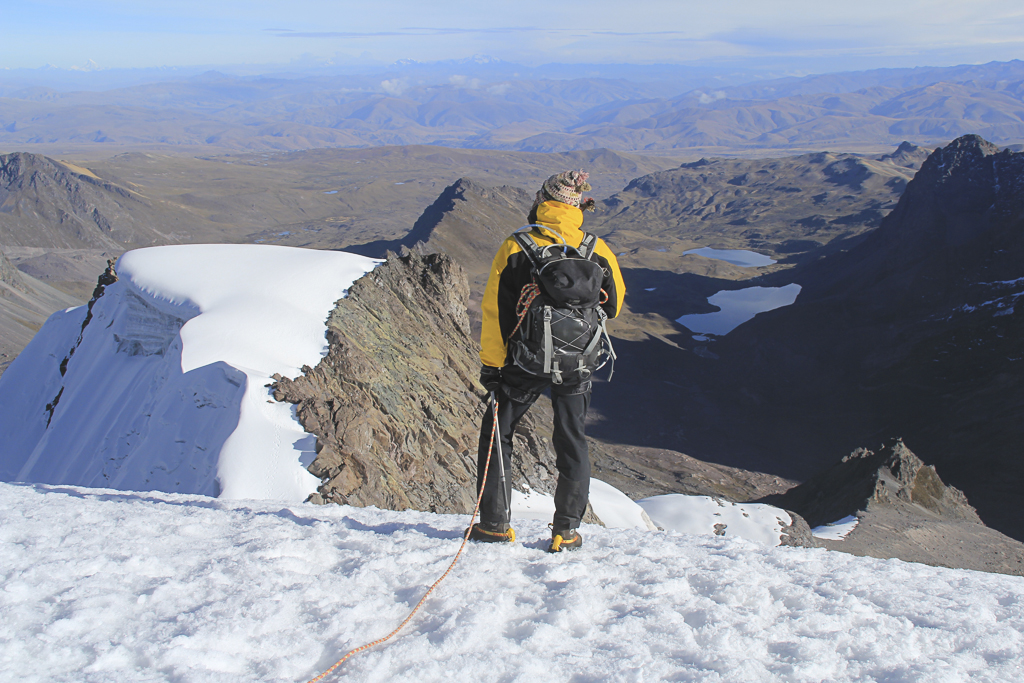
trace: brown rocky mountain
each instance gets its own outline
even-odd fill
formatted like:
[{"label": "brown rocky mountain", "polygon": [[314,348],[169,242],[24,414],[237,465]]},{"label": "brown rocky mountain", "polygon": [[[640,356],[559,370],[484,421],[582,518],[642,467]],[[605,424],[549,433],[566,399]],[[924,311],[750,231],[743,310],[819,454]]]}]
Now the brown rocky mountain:
[{"label": "brown rocky mountain", "polygon": [[0,154],[0,244],[7,246],[62,248],[66,249],[91,248],[120,251],[130,248],[180,241],[181,236],[175,234],[173,226],[150,220],[155,212],[144,197],[126,187],[100,178],[87,169],[41,156],[27,153]]},{"label": "brown rocky mountain", "polygon": [[899,196],[929,152],[904,141],[893,153],[867,156],[824,152],[772,159],[704,159],[640,177],[602,203],[602,210],[587,222],[594,230],[647,262],[666,247],[670,253],[699,246],[753,249],[791,263],[800,262],[796,255],[812,252],[814,257],[849,246],[878,226],[883,216],[895,206]]},{"label": "brown rocky mountain", "polygon": [[721,340],[716,348],[723,362],[707,367],[697,383],[719,389],[709,416],[719,423],[744,425],[733,432],[727,456],[707,431],[692,454],[747,466],[753,461],[772,463],[776,471],[800,478],[810,476],[833,454],[899,433],[927,464],[934,464],[948,481],[965,492],[986,524],[1016,538],[1024,538],[1019,519],[1024,500],[1020,445],[1024,436],[1024,376],[1020,371],[1024,318],[1018,302],[1024,287],[1024,154],[1001,150],[976,136],[965,136],[931,154],[880,227],[852,249],[811,264],[792,275],[804,288],[795,304],[758,317]]},{"label": "brown rocky mountain", "polygon": [[814,527],[855,516],[858,520],[856,528],[842,540],[818,540],[823,547],[855,554],[883,558],[896,557],[907,561],[1019,575],[1024,575],[1024,544],[985,526],[961,491],[943,484],[934,467],[927,466],[899,440],[887,441],[877,452],[860,447],[831,467],[782,495],[771,497],[765,501],[797,512]]},{"label": "brown rocky mountain", "polygon": [[440,252],[448,253],[471,273],[487,272],[498,245],[512,232],[526,224],[526,215],[531,207],[535,193],[518,187],[506,186],[491,188],[484,187],[467,178],[461,178],[443,191],[436,201],[422,213],[410,232],[402,241],[402,245],[425,253]]},{"label": "brown rocky mountain", "polygon": [[0,253],[0,347],[0,375],[40,328],[48,316],[59,310],[79,305],[83,302],[72,296],[19,271],[1,250]]}]

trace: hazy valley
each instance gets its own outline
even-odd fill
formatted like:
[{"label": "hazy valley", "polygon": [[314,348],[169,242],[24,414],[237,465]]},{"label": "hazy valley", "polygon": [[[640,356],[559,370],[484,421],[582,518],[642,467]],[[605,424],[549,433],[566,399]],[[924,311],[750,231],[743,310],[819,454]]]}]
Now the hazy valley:
[{"label": "hazy valley", "polygon": [[[1017,61],[942,68],[892,69],[763,80],[723,72],[708,74],[682,68],[607,67],[582,70],[556,65],[536,71],[515,64],[468,61],[433,65],[399,64],[372,73],[248,76],[211,72],[180,78],[158,72],[158,81],[112,88],[102,75],[80,74],[74,85],[46,73],[0,74],[0,148],[50,152],[109,153],[119,149],[272,150],[426,144],[468,148],[550,152],[602,148],[660,154],[765,154],[767,150],[817,151],[831,149],[878,152],[906,140],[929,147],[970,132],[1000,144],[1020,144],[1024,138],[1024,63]],[[56,87],[32,85],[49,79]]]}]

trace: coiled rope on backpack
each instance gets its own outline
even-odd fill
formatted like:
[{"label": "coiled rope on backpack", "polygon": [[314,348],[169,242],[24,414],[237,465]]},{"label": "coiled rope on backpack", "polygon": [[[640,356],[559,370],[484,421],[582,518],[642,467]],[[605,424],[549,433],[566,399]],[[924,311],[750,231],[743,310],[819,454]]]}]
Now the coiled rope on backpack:
[{"label": "coiled rope on backpack", "polygon": [[[484,486],[481,486],[472,515],[470,524],[465,533],[462,543],[451,563],[441,577],[436,580],[427,590],[423,596],[406,618],[391,632],[383,637],[354,649],[349,652],[328,669],[307,683],[318,683],[340,667],[347,660],[357,654],[388,641],[401,631],[411,620],[426,600],[431,594],[452,571],[464,551],[477,516],[483,496]],[[493,425],[482,480],[486,482],[498,424],[498,402],[496,396],[492,391],[491,396],[492,409],[494,414]]]},{"label": "coiled rope on backpack", "polygon": [[519,300],[516,307],[516,313],[518,317],[517,325],[509,336],[509,339],[512,339],[522,324],[533,302],[541,293],[539,285],[534,281],[523,286]]}]

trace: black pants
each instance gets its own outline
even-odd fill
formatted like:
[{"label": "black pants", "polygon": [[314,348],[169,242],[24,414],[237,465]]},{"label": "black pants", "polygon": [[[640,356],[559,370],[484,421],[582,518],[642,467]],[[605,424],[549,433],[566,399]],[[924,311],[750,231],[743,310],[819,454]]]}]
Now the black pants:
[{"label": "black pants", "polygon": [[[544,390],[550,386],[554,418],[553,443],[558,474],[554,499],[555,509],[553,528],[557,530],[577,529],[588,504],[591,469],[584,428],[591,395],[590,381],[580,385],[553,385],[545,378],[536,377],[511,366],[503,369],[503,385],[497,393],[498,407],[498,429],[485,482],[483,478],[494,421],[494,408],[490,402],[483,418],[478,453],[478,493],[483,485],[480,513],[481,523],[498,524],[511,522],[508,515],[512,485],[512,437],[517,424]],[[501,448],[501,461],[497,458],[498,442]],[[503,468],[504,472],[504,487],[500,482]]]}]

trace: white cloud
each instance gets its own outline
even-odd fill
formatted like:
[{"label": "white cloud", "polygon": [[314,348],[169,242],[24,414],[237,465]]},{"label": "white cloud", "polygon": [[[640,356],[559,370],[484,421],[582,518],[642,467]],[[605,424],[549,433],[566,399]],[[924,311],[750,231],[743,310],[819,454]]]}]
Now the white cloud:
[{"label": "white cloud", "polygon": [[402,79],[389,79],[381,82],[381,88],[386,93],[393,96],[399,96],[407,87],[405,83]]},{"label": "white cloud", "polygon": [[709,94],[701,92],[699,95],[699,100],[700,104],[709,104],[718,100],[726,98],[726,93],[723,91],[716,91],[716,92]]},{"label": "white cloud", "polygon": [[455,86],[470,89],[477,89],[480,87],[481,83],[480,79],[476,78],[469,78],[463,75],[452,75],[449,79],[450,83]]}]

